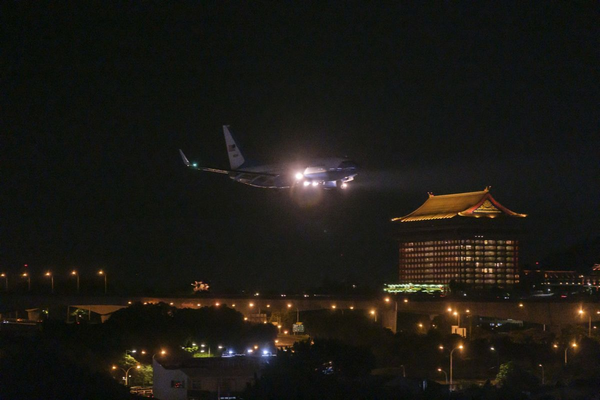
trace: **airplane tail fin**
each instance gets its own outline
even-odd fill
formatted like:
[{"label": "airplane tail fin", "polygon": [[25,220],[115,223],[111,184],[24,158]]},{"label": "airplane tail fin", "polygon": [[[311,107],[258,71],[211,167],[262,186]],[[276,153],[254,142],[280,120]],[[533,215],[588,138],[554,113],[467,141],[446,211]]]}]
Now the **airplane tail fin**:
[{"label": "airplane tail fin", "polygon": [[181,157],[184,164],[189,167],[191,164],[181,149],[179,149],[179,152]]},{"label": "airplane tail fin", "polygon": [[245,160],[240,149],[234,139],[229,129],[229,125],[223,125],[223,131],[225,139],[231,169],[233,170],[238,169],[241,165],[245,163]]}]

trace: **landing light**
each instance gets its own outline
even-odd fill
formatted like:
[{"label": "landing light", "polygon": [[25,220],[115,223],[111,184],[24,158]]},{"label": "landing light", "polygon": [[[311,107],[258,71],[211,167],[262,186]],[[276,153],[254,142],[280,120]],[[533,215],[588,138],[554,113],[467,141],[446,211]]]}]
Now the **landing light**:
[{"label": "landing light", "polygon": [[317,181],[313,181],[312,184],[313,188],[314,187],[318,186],[318,182]]},{"label": "landing light", "polygon": [[346,183],[342,183],[340,187],[343,189],[344,189],[348,188],[348,184]]},{"label": "landing light", "polygon": [[308,181],[304,181],[303,183],[303,187],[304,186],[306,187],[310,185],[310,182]]},{"label": "landing light", "polygon": [[300,180],[304,178],[304,176],[301,172],[297,172],[295,175],[296,180]]}]

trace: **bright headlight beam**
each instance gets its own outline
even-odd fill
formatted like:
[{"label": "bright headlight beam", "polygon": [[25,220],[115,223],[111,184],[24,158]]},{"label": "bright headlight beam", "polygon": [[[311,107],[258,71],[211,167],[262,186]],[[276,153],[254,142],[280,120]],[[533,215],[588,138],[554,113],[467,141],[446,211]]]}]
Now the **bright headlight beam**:
[{"label": "bright headlight beam", "polygon": [[301,172],[297,172],[295,175],[296,180],[300,180],[304,178],[304,176]]}]

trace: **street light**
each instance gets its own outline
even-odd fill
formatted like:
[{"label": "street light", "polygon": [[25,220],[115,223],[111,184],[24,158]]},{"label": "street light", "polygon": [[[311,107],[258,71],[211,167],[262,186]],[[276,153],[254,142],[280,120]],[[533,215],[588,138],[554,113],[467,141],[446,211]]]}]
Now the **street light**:
[{"label": "street light", "polygon": [[[458,349],[461,350],[465,347],[461,344],[454,348],[450,351],[450,388],[452,388],[453,382],[453,355],[454,351]],[[439,346],[440,350],[444,350],[444,348],[443,346]]]},{"label": "street light", "polygon": [[73,270],[71,273],[71,275],[76,277],[76,281],[77,293],[79,293],[80,289],[80,278],[77,270]]},{"label": "street light", "polygon": [[128,386],[128,383],[129,371],[134,368],[138,369],[142,368],[141,367],[140,363],[130,367],[126,370],[123,368],[118,367],[114,365],[112,367],[113,370],[119,369],[123,371],[125,374],[125,386]]},{"label": "street light", "polygon": [[6,273],[1,273],[0,276],[1,277],[5,278],[5,286],[7,293],[8,291],[8,277]]},{"label": "street light", "polygon": [[497,369],[499,373],[499,369],[500,361],[499,352],[496,350],[494,346],[491,346],[490,349],[490,351],[494,352],[496,354],[497,360]]},{"label": "street light", "polygon": [[[588,312],[588,337],[591,337],[591,312]],[[579,309],[579,313],[582,318],[584,313],[585,315],[585,311],[583,309]]]},{"label": "street light", "polygon": [[[568,352],[569,346],[568,344],[565,348],[564,353],[564,364],[566,365],[568,362]],[[573,342],[574,343],[571,343],[570,347],[575,348],[577,347],[577,343]],[[553,345],[554,348],[558,348],[558,345],[556,344]]]},{"label": "street light", "polygon": [[98,274],[104,277],[104,293],[107,294],[107,275],[103,270],[99,270]]},{"label": "street light", "polygon": [[51,293],[54,293],[54,278],[50,271],[49,271],[47,272],[46,272],[45,276],[50,277],[51,281]]},{"label": "street light", "polygon": [[22,274],[22,277],[27,278],[28,284],[28,291],[31,291],[31,284],[30,275],[26,272]]},{"label": "street light", "polygon": [[448,384],[448,375],[442,368],[438,368],[437,371],[440,372],[444,373],[445,377],[445,383]]},{"label": "street light", "polygon": [[539,364],[538,366],[542,369],[542,385],[546,384],[545,383],[545,375],[544,368],[543,364]]},{"label": "street light", "polygon": [[375,311],[374,309],[370,311],[370,314],[374,316],[374,322],[377,322],[377,314],[376,309]]}]

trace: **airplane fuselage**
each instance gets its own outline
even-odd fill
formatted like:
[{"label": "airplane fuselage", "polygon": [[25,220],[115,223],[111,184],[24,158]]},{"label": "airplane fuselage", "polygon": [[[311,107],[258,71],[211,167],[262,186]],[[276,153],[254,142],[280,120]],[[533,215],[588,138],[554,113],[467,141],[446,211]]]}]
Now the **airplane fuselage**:
[{"label": "airplane fuselage", "polygon": [[[288,189],[296,185],[301,185],[304,187],[322,187],[327,189],[338,188],[345,188],[346,183],[352,181],[358,172],[358,168],[355,162],[342,158],[315,159],[298,168],[290,165],[268,165],[244,168],[234,172],[229,173],[230,178],[237,182],[256,187]],[[266,173],[271,175],[256,175],[256,173]]]}]

